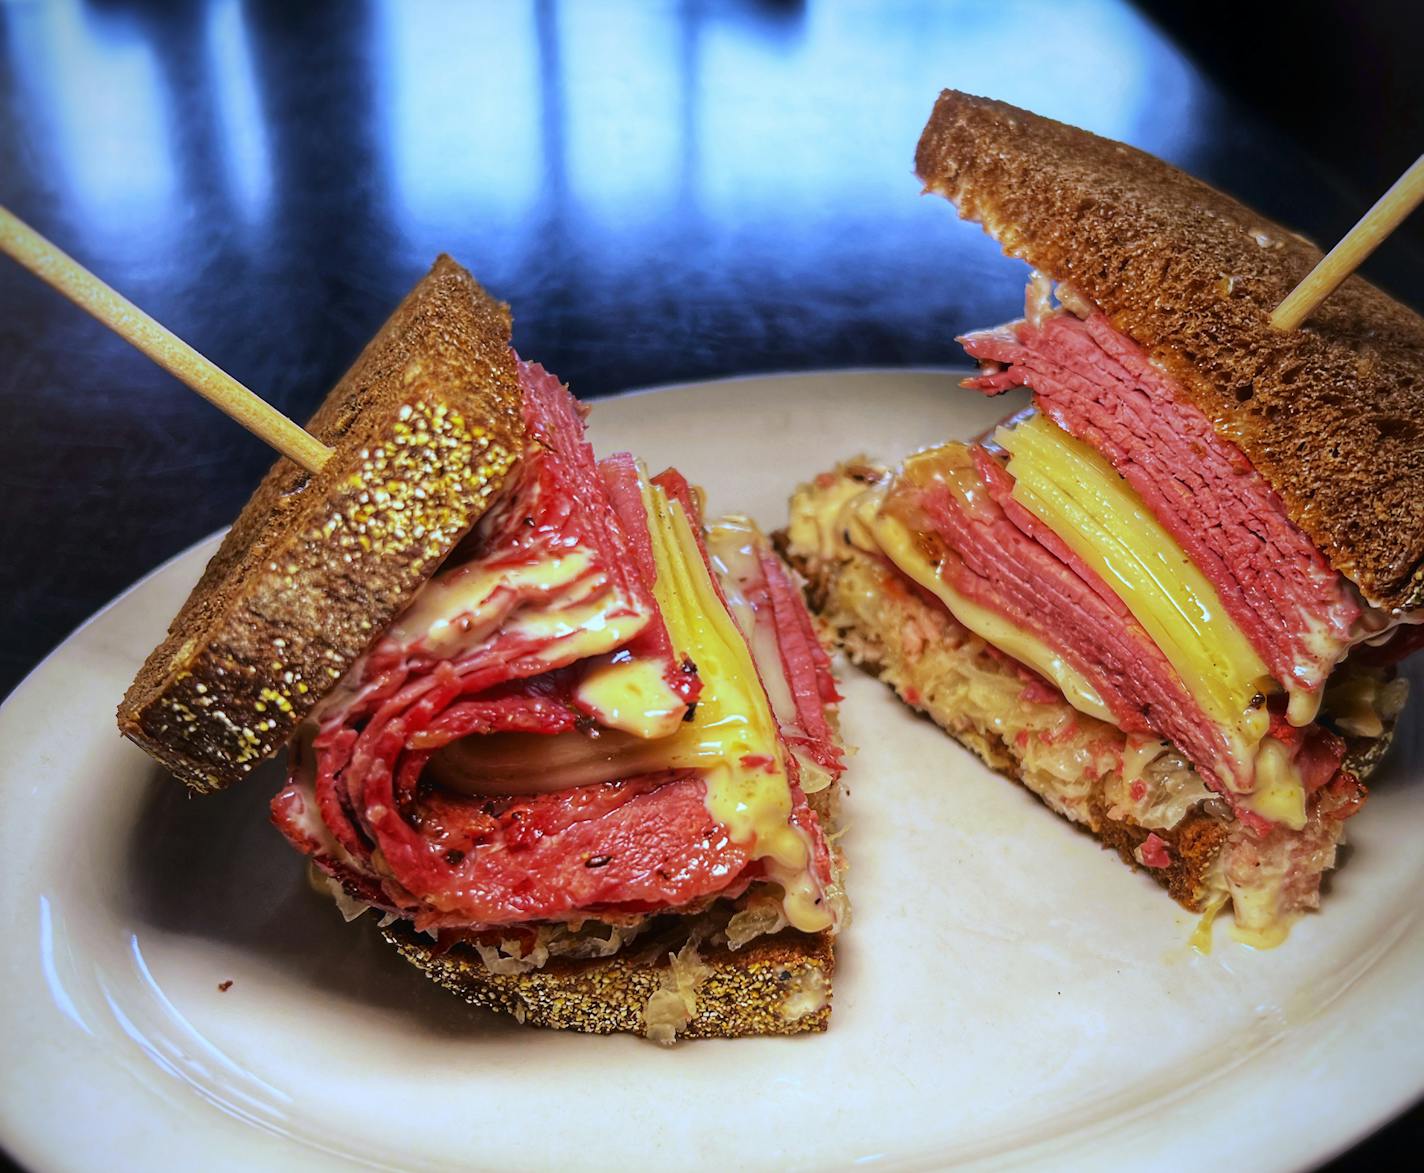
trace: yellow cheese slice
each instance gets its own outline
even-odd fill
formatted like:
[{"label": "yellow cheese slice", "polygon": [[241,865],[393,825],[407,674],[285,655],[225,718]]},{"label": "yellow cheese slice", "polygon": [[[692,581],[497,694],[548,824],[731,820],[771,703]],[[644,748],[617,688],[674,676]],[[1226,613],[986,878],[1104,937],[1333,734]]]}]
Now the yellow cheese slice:
[{"label": "yellow cheese slice", "polygon": [[[791,926],[812,933],[831,926],[834,918],[810,872],[811,848],[807,836],[791,822],[792,796],[779,729],[746,639],[719,598],[690,523],[680,504],[642,475],[640,480],[656,569],[654,593],[677,655],[694,663],[703,688],[693,709],[668,707],[672,693],[655,668],[618,655],[594,668],[580,690],[581,698],[612,718],[610,729],[556,735],[510,734],[463,738],[434,754],[429,767],[442,785],[468,794],[540,793],[662,770],[698,769],[706,779],[708,811],[783,890],[783,908]],[[672,712],[677,714],[671,731],[666,724]]]},{"label": "yellow cheese slice", "polygon": [[1241,790],[1241,778],[1250,779],[1256,751],[1270,724],[1263,697],[1275,688],[1264,663],[1224,608],[1212,586],[1121,477],[1097,451],[1064,432],[1046,418],[1036,414],[1011,428],[999,428],[994,440],[1010,454],[1008,469],[1015,481],[1013,497],[1049,527],[1119,596],[1163,653],[1204,713],[1224,732],[1236,768],[1234,777],[1222,779]]},{"label": "yellow cheese slice", "polygon": [[655,593],[675,646],[695,661],[703,687],[691,721],[671,741],[678,744],[672,753],[706,763],[707,805],[712,817],[764,864],[771,878],[783,886],[785,912],[792,927],[811,933],[831,926],[833,918],[809,873],[810,847],[803,833],[790,822],[792,802],[784,755],[776,724],[745,639],[720,602],[685,511],[658,486],[644,480],[643,489],[657,571]]}]

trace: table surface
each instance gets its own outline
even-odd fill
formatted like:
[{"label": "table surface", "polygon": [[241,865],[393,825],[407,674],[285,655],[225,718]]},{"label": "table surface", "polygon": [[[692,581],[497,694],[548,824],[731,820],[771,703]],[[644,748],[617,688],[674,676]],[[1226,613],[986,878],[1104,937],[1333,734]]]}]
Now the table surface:
[{"label": "table surface", "polygon": [[[921,197],[909,167],[916,138],[940,87],[994,95],[1153,151],[1324,242],[1338,237],[1376,193],[1359,193],[1219,87],[1140,10],[1108,0],[887,5],[778,2],[646,6],[629,3],[291,5],[220,0],[184,5],[25,1],[0,5],[0,200],[288,415],[304,418],[435,254],[449,252],[516,311],[515,344],[590,398],[627,388],[755,372],[845,367],[963,365],[955,334],[1017,314],[1026,271],[938,199]],[[271,460],[263,446],[17,267],[0,266],[0,697],[89,613],[156,564],[230,520]],[[1376,278],[1418,306],[1424,282],[1419,252],[1402,240],[1374,262]],[[1424,1131],[1419,1110],[1331,1167],[1356,1168]]]}]

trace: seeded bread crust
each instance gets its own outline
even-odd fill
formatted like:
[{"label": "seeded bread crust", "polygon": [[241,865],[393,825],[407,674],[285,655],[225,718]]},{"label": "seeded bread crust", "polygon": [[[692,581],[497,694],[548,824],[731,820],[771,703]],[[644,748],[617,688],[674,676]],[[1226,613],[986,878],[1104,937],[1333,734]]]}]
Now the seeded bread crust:
[{"label": "seeded bread crust", "polygon": [[1379,606],[1404,608],[1424,603],[1424,362],[1424,319],[1357,276],[1347,280],[1299,330],[1281,333],[1268,324],[1269,313],[1321,258],[1318,248],[1224,194],[1143,152],[996,101],[947,90],[940,95],[916,151],[916,170],[926,189],[954,201],[961,216],[978,222],[1012,255],[1082,292],[1176,379],[1222,435],[1237,444],[1281,496],[1288,514],[1336,567]]},{"label": "seeded bread crust", "polygon": [[[658,948],[638,947],[603,960],[552,959],[545,967],[522,974],[490,974],[474,950],[461,946],[437,955],[428,939],[398,922],[381,930],[386,939],[409,961],[434,981],[475,1005],[512,1015],[526,1025],[598,1034],[621,1033],[647,1034],[646,1009],[652,994],[671,985],[670,957],[683,943],[675,939]],[[787,931],[755,940],[736,951],[709,947],[699,958],[710,971],[696,990],[695,1010],[678,1038],[739,1037],[758,1035],[785,1035],[824,1031],[829,1024],[831,979],[834,971],[833,936],[827,932],[811,935]],[[812,983],[824,992],[824,1004],[809,1010],[799,1000]]]},{"label": "seeded bread crust", "polygon": [[147,659],[118,709],[119,728],[197,792],[217,790],[239,779],[285,744],[308,711],[366,650],[483,514],[525,447],[521,399],[508,306],[490,297],[465,269],[443,254],[387,321],[308,423],[308,430],[335,451],[320,471],[311,475],[284,458],[277,461],[251,498],[170,627],[167,638]]}]

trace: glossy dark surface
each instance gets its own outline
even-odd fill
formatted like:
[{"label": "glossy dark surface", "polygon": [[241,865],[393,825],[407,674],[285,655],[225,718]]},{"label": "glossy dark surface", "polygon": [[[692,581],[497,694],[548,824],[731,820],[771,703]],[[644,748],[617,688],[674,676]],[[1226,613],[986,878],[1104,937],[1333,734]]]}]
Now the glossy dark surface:
[{"label": "glossy dark surface", "polygon": [[[1116,2],[823,4],[759,3],[301,4],[228,0],[182,5],[20,1],[0,4],[0,200],[246,383],[297,418],[306,415],[437,252],[448,251],[516,309],[516,345],[590,397],[639,386],[762,371],[873,365],[961,365],[954,334],[1016,314],[1024,271],[938,199],[921,199],[909,168],[914,142],[941,86],[991,94],[1155,151],[1323,241],[1337,237],[1378,193],[1355,191],[1255,109],[1240,105],[1137,9]],[[264,447],[16,267],[0,264],[0,696],[85,616],[144,572],[232,517],[271,459]],[[1418,248],[1401,237],[1370,268],[1387,287],[1418,304],[1424,285]],[[1419,1138],[1419,1114],[1392,1135]]]}]

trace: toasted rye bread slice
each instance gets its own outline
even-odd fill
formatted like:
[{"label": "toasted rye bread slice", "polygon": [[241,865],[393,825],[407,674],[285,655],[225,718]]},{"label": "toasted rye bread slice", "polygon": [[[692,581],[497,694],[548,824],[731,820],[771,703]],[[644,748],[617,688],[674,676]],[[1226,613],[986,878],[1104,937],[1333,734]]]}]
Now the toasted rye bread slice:
[{"label": "toasted rye bread slice", "polygon": [[376,335],[312,417],[307,429],[335,451],[323,468],[311,475],[283,458],[274,465],[242,512],[158,647],[144,663],[118,710],[119,728],[197,792],[229,786],[283,746],[312,707],[367,649],[483,514],[524,449],[521,397],[508,307],[490,297],[461,266],[443,254]]},{"label": "toasted rye bread slice", "polygon": [[997,101],[943,91],[918,144],[915,169],[928,190],[943,195],[1017,257],[1081,292],[1179,381],[1220,434],[1237,444],[1281,496],[1288,514],[1336,567],[1381,607],[1408,607],[1424,603],[1424,351],[1424,319],[1357,276],[1346,281],[1300,330],[1275,331],[1268,314],[1322,257],[1318,248],[1222,193],[1143,152]]},{"label": "toasted rye bread slice", "polygon": [[[675,938],[652,945],[639,944],[604,960],[553,959],[542,968],[519,974],[492,974],[473,950],[462,946],[436,954],[428,939],[399,922],[380,930],[401,955],[433,980],[474,1005],[513,1015],[523,1024],[588,1033],[649,1033],[649,1007],[655,995],[676,997],[677,975],[672,959],[686,942]],[[659,1041],[688,1038],[782,1035],[824,1031],[828,1027],[834,957],[830,932],[808,935],[790,930],[754,940],[735,952],[719,945],[699,953],[691,998],[684,1001],[686,1021],[679,1030],[668,1024]],[[672,1002],[673,1014],[679,1016],[680,1002]],[[654,1021],[668,1022],[654,1011]]]}]

